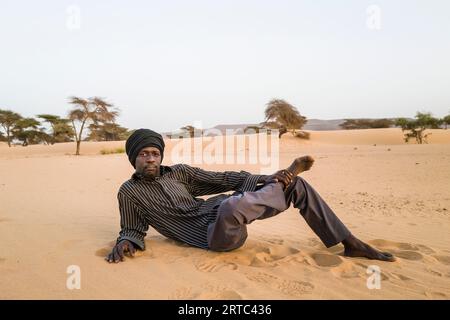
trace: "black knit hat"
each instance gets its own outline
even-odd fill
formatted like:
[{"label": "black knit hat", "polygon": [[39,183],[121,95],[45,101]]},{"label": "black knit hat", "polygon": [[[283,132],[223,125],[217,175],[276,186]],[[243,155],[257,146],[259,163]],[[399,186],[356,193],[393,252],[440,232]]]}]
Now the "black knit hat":
[{"label": "black knit hat", "polygon": [[127,139],[125,148],[129,159],[130,163],[135,167],[136,158],[141,150],[146,147],[154,147],[158,148],[161,154],[161,161],[162,163],[164,149],[165,145],[163,138],[160,134],[149,129],[138,129]]}]

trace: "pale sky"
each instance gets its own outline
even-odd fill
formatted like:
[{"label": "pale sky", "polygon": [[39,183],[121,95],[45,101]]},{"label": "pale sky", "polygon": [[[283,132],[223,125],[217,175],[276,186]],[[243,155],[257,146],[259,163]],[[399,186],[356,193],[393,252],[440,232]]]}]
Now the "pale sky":
[{"label": "pale sky", "polygon": [[[263,121],[265,104],[272,98],[282,98],[296,106],[305,117],[324,119],[370,117],[412,117],[418,111],[429,111],[440,117],[450,113],[450,1],[402,1],[329,0],[307,1],[294,0],[212,1],[114,1],[110,0],[70,1],[10,1],[0,0],[0,108],[13,110],[27,117],[46,112],[65,116],[70,107],[66,97],[73,95],[84,97],[103,96],[121,109],[120,124],[129,128],[145,127],[161,131],[174,130],[184,125],[201,122],[204,128],[226,123],[254,123]],[[375,9],[367,11],[370,5],[376,5]]]}]

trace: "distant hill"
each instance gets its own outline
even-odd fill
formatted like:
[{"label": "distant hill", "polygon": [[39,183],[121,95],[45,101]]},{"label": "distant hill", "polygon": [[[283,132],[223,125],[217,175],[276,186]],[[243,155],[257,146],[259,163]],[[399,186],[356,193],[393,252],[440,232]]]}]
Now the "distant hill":
[{"label": "distant hill", "polygon": [[306,130],[324,131],[333,130],[340,130],[341,128],[339,125],[346,121],[343,119],[326,120],[314,119],[308,119],[307,123],[304,125],[303,129]]},{"label": "distant hill", "polygon": [[[325,120],[315,119],[308,119],[307,123],[303,127],[304,130],[324,131],[325,130],[340,130],[339,125],[345,121],[344,119]],[[248,126],[257,126],[260,124],[256,123],[257,124],[220,124],[212,128],[217,129],[224,133],[226,129],[231,129],[236,130],[241,129],[242,131]]]},{"label": "distant hill", "polygon": [[[308,119],[306,124],[303,127],[304,130],[320,131],[324,131],[341,130],[340,124],[344,123],[346,119],[333,119],[329,120],[313,119]],[[215,129],[219,130],[224,135],[227,129],[237,131],[238,133],[243,131],[246,127],[251,126],[259,126],[259,123],[255,123],[251,124],[223,124],[217,125],[210,129]],[[176,130],[176,132],[180,132],[180,130]],[[166,135],[170,133],[162,133]],[[211,133],[210,136],[214,136]]]}]

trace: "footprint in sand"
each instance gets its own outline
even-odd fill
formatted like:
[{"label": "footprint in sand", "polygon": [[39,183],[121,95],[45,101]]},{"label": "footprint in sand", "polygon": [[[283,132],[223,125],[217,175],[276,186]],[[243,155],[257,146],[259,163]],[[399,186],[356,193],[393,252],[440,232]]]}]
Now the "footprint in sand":
[{"label": "footprint in sand", "polygon": [[397,247],[402,250],[417,251],[419,250],[419,247],[417,245],[409,243],[397,243],[396,246]]},{"label": "footprint in sand", "polygon": [[395,273],[391,273],[392,277],[399,280],[405,281],[412,280],[412,278],[410,278],[401,274]]},{"label": "footprint in sand", "polygon": [[418,244],[417,245],[418,249],[419,247],[420,252],[421,252],[425,254],[434,254],[435,252],[436,251],[431,248],[424,245]]},{"label": "footprint in sand", "polygon": [[314,253],[310,255],[314,261],[318,266],[323,267],[334,267],[340,265],[343,261],[339,256],[322,253]]},{"label": "footprint in sand", "polygon": [[271,257],[271,259],[276,260],[280,260],[286,257],[299,253],[300,251],[292,247],[284,245],[275,245],[269,247],[269,253]]},{"label": "footprint in sand", "polygon": [[2,263],[6,261],[6,259],[4,258],[0,258],[0,263]]},{"label": "footprint in sand", "polygon": [[[362,268],[361,272],[364,274],[364,278],[368,277],[367,276],[367,271],[369,268],[370,264],[367,264],[359,262],[355,262],[355,265],[360,267]],[[385,271],[382,271],[381,274],[381,279],[382,281],[386,281],[390,279],[390,274]]]},{"label": "footprint in sand", "polygon": [[279,283],[278,282],[277,289],[279,290],[285,294],[291,296],[302,296],[306,294],[311,294],[314,289],[314,285],[308,282],[300,281],[299,281],[284,280]]},{"label": "footprint in sand", "polygon": [[284,243],[284,240],[280,239],[267,239],[264,241],[266,241],[272,244],[281,245]]},{"label": "footprint in sand", "polygon": [[309,238],[308,241],[308,245],[316,248],[323,251],[325,250],[330,253],[335,254],[343,254],[344,250],[344,248],[342,244],[339,244],[335,246],[328,248],[319,240],[316,238]]},{"label": "footprint in sand", "polygon": [[270,267],[274,265],[273,262],[274,261],[269,252],[255,252],[257,253],[253,253],[250,257],[252,257],[249,265],[253,267]]},{"label": "footprint in sand", "polygon": [[255,273],[246,273],[245,276],[252,282],[270,286],[271,287],[278,290],[287,295],[292,296],[299,296],[311,293],[314,289],[314,285],[308,282],[294,280],[280,279],[279,277],[263,272],[259,272]]},{"label": "footprint in sand", "polygon": [[195,263],[194,264],[197,270],[202,271],[200,272],[205,272],[209,273],[216,272],[222,269],[236,270],[239,267],[234,263],[228,263],[218,262],[217,260],[213,260],[211,261],[206,261]]},{"label": "footprint in sand", "polygon": [[424,259],[424,254],[434,254],[435,250],[427,246],[421,244],[417,244],[398,242],[391,241],[380,239],[369,241],[369,243],[375,246],[382,248],[386,248],[386,250],[392,252],[396,256],[403,259],[416,261]]},{"label": "footprint in sand", "polygon": [[358,269],[353,262],[349,261],[345,261],[345,262],[336,267],[331,268],[330,271],[334,276],[341,278],[347,278],[345,279],[351,278],[366,277],[365,272],[362,270],[358,270]]},{"label": "footprint in sand", "polygon": [[271,275],[267,273],[262,272],[258,272],[254,274],[245,274],[245,275],[249,280],[253,282],[264,283],[271,283],[278,280],[278,277]]},{"label": "footprint in sand", "polygon": [[309,238],[308,241],[308,246],[310,246],[322,248],[326,248],[321,241],[316,238]]},{"label": "footprint in sand", "polygon": [[274,266],[278,264],[277,262],[282,263],[282,261],[287,262],[291,261],[294,255],[300,252],[300,251],[292,247],[285,245],[273,245],[268,247],[256,247],[251,250],[249,256],[253,257],[250,263],[250,266],[257,267],[269,267]]},{"label": "footprint in sand", "polygon": [[203,290],[215,292],[219,292],[228,290],[230,287],[226,285],[217,284],[210,282],[206,282],[200,286],[202,289]]},{"label": "footprint in sand", "polygon": [[437,259],[437,260],[443,264],[448,265],[450,265],[450,256],[440,255],[433,255],[433,257]]},{"label": "footprint in sand", "polygon": [[216,272],[223,268],[226,268],[232,270],[236,270],[240,265],[244,266],[259,267],[273,267],[279,264],[289,263],[293,261],[298,261],[296,254],[300,252],[299,250],[284,244],[280,245],[271,245],[263,244],[260,242],[250,241],[246,246],[230,253],[209,253],[206,257],[204,256],[194,264],[199,271],[206,272]]},{"label": "footprint in sand", "polygon": [[430,268],[426,268],[426,271],[431,274],[435,276],[441,277],[444,275],[441,272],[434,270]]},{"label": "footprint in sand", "polygon": [[447,294],[439,292],[425,292],[424,295],[431,299],[446,299],[448,298]]},{"label": "footprint in sand", "polygon": [[368,241],[370,244],[379,247],[390,247],[403,250],[418,250],[417,246],[410,243],[407,243],[397,242],[381,239],[374,239],[376,240],[372,240]]},{"label": "footprint in sand", "polygon": [[240,253],[244,255],[248,261],[245,265],[256,267],[272,267],[280,263],[290,262],[300,251],[295,248],[285,244],[286,243],[282,242],[284,244],[275,244],[267,246],[268,245],[258,242],[249,242],[248,244]]},{"label": "footprint in sand", "polygon": [[326,248],[327,252],[334,254],[343,255],[344,253],[344,249],[343,245],[338,245],[328,248]]},{"label": "footprint in sand", "polygon": [[417,260],[421,260],[423,259],[423,255],[421,253],[414,251],[399,251],[393,250],[392,252],[395,256],[403,259],[417,261]]}]

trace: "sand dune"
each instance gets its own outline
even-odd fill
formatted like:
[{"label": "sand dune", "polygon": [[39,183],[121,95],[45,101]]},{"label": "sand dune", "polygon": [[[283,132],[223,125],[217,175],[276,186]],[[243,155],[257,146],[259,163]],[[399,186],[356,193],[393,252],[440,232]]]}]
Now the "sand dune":
[{"label": "sand dune", "polygon": [[[350,130],[318,131],[311,131],[311,140],[318,143],[343,144],[356,144],[367,145],[365,144],[401,145],[405,144],[404,139],[404,135],[400,129],[396,128],[391,128],[387,129],[372,129]],[[434,144],[447,144],[450,138],[450,130],[433,129],[429,129],[425,131],[429,135],[427,138],[428,142]],[[415,140],[411,140],[408,144],[415,144]]]},{"label": "sand dune", "polygon": [[[193,248],[166,238],[150,229],[146,239],[148,249],[118,265],[109,265],[102,259],[112,247],[119,230],[119,217],[116,196],[119,185],[133,173],[125,154],[99,155],[100,149],[123,147],[125,142],[82,143],[82,156],[73,156],[75,148],[73,143],[49,146],[9,147],[0,144],[0,232],[2,243],[0,254],[0,299],[7,299],[318,299],[450,299],[450,196],[448,189],[450,178],[450,130],[434,130],[427,145],[405,144],[399,129],[313,132],[310,141],[299,140],[287,135],[280,141],[280,168],[288,165],[295,155],[310,154],[316,158],[314,168],[303,175],[322,195],[355,235],[381,249],[393,252],[399,260],[389,263],[342,257],[342,245],[327,249],[311,231],[295,208],[291,208],[275,217],[249,225],[249,239],[243,247],[233,252],[219,253]],[[81,271],[81,290],[69,290],[66,286],[69,265],[78,265]],[[242,169],[258,173],[259,167],[254,164],[213,164],[201,166],[208,170]],[[367,282],[374,265],[381,270],[381,289],[368,289]],[[167,141],[167,154],[176,146],[177,141]],[[168,156],[164,164],[171,164]]]}]

